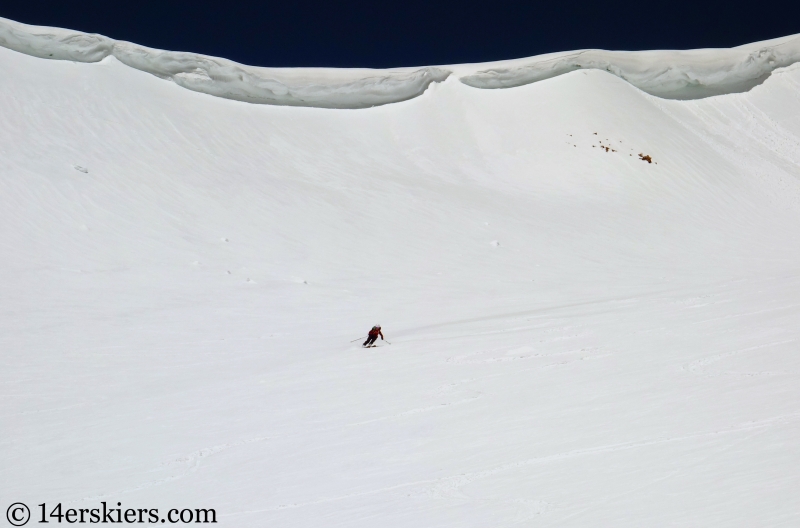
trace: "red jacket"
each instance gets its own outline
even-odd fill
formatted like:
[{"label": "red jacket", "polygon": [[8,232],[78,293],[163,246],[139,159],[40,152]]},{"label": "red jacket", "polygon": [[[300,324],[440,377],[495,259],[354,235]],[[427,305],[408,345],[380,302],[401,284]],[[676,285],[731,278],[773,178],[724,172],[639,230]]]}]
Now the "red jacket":
[{"label": "red jacket", "polygon": [[380,335],[381,339],[384,339],[384,336],[383,336],[380,328],[374,328],[369,331],[368,335],[371,337]]}]

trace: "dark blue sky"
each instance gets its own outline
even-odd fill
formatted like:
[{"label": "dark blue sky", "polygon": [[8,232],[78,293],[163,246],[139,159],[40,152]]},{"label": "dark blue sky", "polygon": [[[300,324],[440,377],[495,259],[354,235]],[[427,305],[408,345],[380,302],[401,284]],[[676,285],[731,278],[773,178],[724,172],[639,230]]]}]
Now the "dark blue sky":
[{"label": "dark blue sky", "polygon": [[800,32],[800,0],[775,0],[767,2],[707,1],[527,1],[358,1],[330,2],[298,0],[221,2],[169,0],[152,1],[32,0],[1,0],[0,16],[31,24],[56,26],[96,33],[152,47],[178,51],[190,51],[228,58],[242,63],[264,66],[388,67],[490,61],[582,48],[629,49],[684,49],[702,47],[727,47]]}]

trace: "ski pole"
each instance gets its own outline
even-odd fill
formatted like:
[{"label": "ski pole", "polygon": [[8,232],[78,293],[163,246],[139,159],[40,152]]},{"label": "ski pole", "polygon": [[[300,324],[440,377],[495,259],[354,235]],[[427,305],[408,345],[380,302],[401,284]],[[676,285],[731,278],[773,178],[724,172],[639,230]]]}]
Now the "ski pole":
[{"label": "ski pole", "polygon": [[354,340],[350,341],[350,343],[357,341],[358,341],[363,338],[360,338],[362,337],[358,338]]}]

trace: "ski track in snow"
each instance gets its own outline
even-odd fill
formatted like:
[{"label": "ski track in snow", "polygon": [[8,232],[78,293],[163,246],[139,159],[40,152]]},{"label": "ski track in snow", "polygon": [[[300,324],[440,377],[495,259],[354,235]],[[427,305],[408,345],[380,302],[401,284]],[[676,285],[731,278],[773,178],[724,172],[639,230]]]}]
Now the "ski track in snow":
[{"label": "ski track in snow", "polygon": [[[728,50],[678,55],[569,53],[492,65],[391,71],[255,71],[217,59],[147,50],[101,37],[39,28],[37,34],[66,60],[44,60],[0,47],[0,247],[0,350],[0,430],[5,431],[1,494],[29,504],[123,499],[132,507],[217,507],[221,525],[372,528],[514,526],[777,526],[797,517],[800,344],[800,66],[776,69],[792,55],[793,39]],[[629,70],[638,68],[638,80],[674,94],[690,79],[704,90],[765,81],[745,91],[691,101],[665,100],[635,88]],[[234,98],[272,89],[271,105],[252,105],[180,89],[213,92],[226,84],[213,77],[233,72]],[[392,345],[373,352],[349,341],[380,320]],[[352,111],[280,105],[370,105],[402,96],[406,103]],[[361,97],[379,84],[375,100]],[[134,66],[107,55],[115,50]]]},{"label": "ski track in snow", "polygon": [[[764,428],[777,424],[788,423],[800,414],[796,413],[744,424],[721,430],[674,437],[607,445],[575,450],[503,464],[486,470],[447,477],[399,484],[365,492],[359,492],[307,502],[284,504],[269,508],[226,514],[224,516],[269,512],[315,505],[380,494],[412,486],[431,484],[436,485],[408,494],[414,497],[445,498],[457,500],[471,499],[458,491],[470,483],[490,476],[535,464],[554,462],[582,456],[633,449]],[[527,371],[564,366],[589,359],[601,359],[614,354],[595,354],[602,349],[588,348],[546,353],[518,353],[546,347],[548,343],[580,337],[580,333],[551,337],[544,345],[519,347],[506,352],[504,356],[480,357],[495,354],[505,349],[481,351],[446,358],[444,362],[460,365],[483,365],[566,356],[581,355],[577,358],[523,369]],[[183,468],[179,474],[144,482],[138,485],[116,491],[82,498],[71,503],[97,501],[128,494],[171,483],[184,478],[197,471],[203,460],[224,451],[256,443],[288,438],[284,435],[255,437],[203,448],[165,463],[152,471],[179,466]],[[724,375],[756,376],[761,375],[780,375],[786,372],[749,372],[708,374],[704,369],[712,364],[737,355],[796,342],[796,339],[787,339],[713,355],[684,364],[680,369],[698,375],[713,377]],[[415,408],[386,416],[317,429],[307,434],[315,435],[336,430],[373,424],[472,403],[484,397],[479,393],[473,396],[450,402]],[[563,317],[517,328],[510,323],[506,329],[458,336],[458,339],[535,329],[543,336],[571,331],[575,326],[561,324]],[[680,299],[670,300],[669,304],[692,308],[708,306],[716,303],[692,304],[699,300],[711,298],[713,293]],[[457,386],[476,381],[472,378],[438,387],[436,393],[445,394]],[[537,516],[549,509],[544,501],[532,501]],[[749,313],[754,314],[796,307],[800,304]],[[493,316],[480,321],[502,321],[502,316]],[[700,322],[726,319],[741,315],[735,314]],[[112,349],[120,346],[96,347],[96,349]],[[76,406],[70,406],[55,410],[67,409]],[[498,376],[490,374],[481,378]]]},{"label": "ski track in snow", "polygon": [[792,343],[796,343],[798,339],[788,339],[750,347],[742,349],[717,354],[700,359],[683,366],[682,370],[688,371],[694,374],[710,377],[715,377],[727,374],[732,374],[746,376],[769,375],[776,375],[785,374],[785,371],[779,371],[775,372],[771,371],[730,373],[722,373],[712,374],[705,371],[706,367],[728,358],[755,351],[787,344]]},{"label": "ski track in snow", "polygon": [[[606,497],[600,500],[596,500],[577,511],[571,512],[559,519],[559,523],[572,518],[583,516],[589,511],[601,506],[642,491],[655,485],[674,478],[682,473],[682,470],[677,469],[654,479],[642,485],[615,495],[610,497]],[[751,439],[762,432],[769,429],[765,427],[753,429],[757,432],[743,437],[729,444],[705,457],[706,460],[712,457],[717,457],[734,447]]]},{"label": "ski track in snow", "polygon": [[[652,439],[591,447],[506,463],[484,470],[428,480],[399,483],[394,485],[368,491],[356,492],[304,502],[281,504],[273,507],[223,514],[227,517],[276,511],[313,506],[368,496],[377,495],[415,486],[425,486],[421,489],[405,492],[405,496],[419,498],[462,500],[483,500],[465,495],[459,489],[476,481],[513,470],[539,464],[555,463],[575,458],[656,446],[692,440],[751,431],[790,423],[800,418],[800,412],[737,425],[726,429],[707,432],[701,432],[677,437]],[[539,512],[546,511],[547,502],[532,500],[520,502],[535,504]]]},{"label": "ski track in snow", "polygon": [[463,487],[478,480],[516,469],[533,465],[555,462],[585,456],[656,446],[672,443],[736,433],[786,424],[796,420],[800,413],[796,413],[734,426],[728,429],[694,434],[670,438],[654,439],[599,446],[571,451],[506,463],[485,470],[438,479],[438,483],[434,486],[414,493],[431,498],[462,499],[466,497],[458,492]]},{"label": "ski track in snow", "polygon": [[163,470],[165,466],[168,468],[177,465],[184,466],[179,474],[144,482],[135,486],[107,493],[85,497],[67,503],[73,504],[81,502],[97,501],[128,494],[163,485],[181,479],[198,470],[202,460],[219,453],[230,449],[255,443],[267,441],[276,438],[271,436],[261,436],[205,448],[190,453],[163,464],[162,466],[151,471]]},{"label": "ski track in snow", "polygon": [[[164,485],[186,477],[198,470],[202,461],[216,454],[235,448],[268,441],[289,438],[285,435],[274,435],[272,436],[261,436],[203,448],[165,463],[151,471],[168,469],[177,465],[183,467],[179,474],[159,479],[144,482],[135,486],[112,492],[82,498],[68,503],[96,501],[140,491],[149,488]],[[395,414],[378,418],[317,429],[309,434],[316,434],[366,425],[428,412],[444,410],[449,407],[462,405],[475,402],[483,396],[479,394],[475,396],[451,402],[426,407],[414,408]]]},{"label": "ski track in snow", "polygon": [[[598,349],[579,349],[562,352],[546,353],[534,353],[518,355],[518,352],[510,351],[504,356],[475,359],[475,357],[493,353],[495,351],[483,352],[477,352],[462,356],[456,356],[447,358],[446,362],[450,363],[466,365],[471,364],[480,364],[503,363],[532,360],[567,355],[581,354],[581,357],[569,360],[539,366],[534,368],[542,369],[566,365],[579,361],[584,361],[588,359],[597,359],[611,356],[611,354],[594,354]],[[533,347],[523,347],[523,349],[529,349]]]}]

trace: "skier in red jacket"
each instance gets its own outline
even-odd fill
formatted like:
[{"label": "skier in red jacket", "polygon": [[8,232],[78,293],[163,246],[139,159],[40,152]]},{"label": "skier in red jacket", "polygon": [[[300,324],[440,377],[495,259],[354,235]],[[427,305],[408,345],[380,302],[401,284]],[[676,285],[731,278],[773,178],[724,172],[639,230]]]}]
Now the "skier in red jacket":
[{"label": "skier in red jacket", "polygon": [[375,346],[374,343],[377,339],[379,335],[383,341],[384,337],[381,331],[381,325],[376,325],[369,331],[367,339],[363,344],[364,347]]}]

